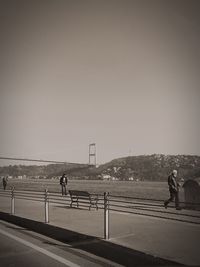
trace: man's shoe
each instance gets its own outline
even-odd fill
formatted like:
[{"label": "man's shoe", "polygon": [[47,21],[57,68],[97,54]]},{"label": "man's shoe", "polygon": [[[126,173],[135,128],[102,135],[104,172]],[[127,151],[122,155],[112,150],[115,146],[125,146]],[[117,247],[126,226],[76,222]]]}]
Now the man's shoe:
[{"label": "man's shoe", "polygon": [[182,210],[182,208],[180,207],[176,207],[176,210]]}]

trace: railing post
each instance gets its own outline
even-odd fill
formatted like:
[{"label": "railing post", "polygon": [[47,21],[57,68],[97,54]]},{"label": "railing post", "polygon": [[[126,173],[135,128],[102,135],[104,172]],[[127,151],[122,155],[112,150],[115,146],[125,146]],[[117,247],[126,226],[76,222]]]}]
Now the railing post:
[{"label": "railing post", "polygon": [[15,204],[14,191],[14,187],[12,187],[11,190],[11,214],[14,215],[15,213]]},{"label": "railing post", "polygon": [[45,189],[45,223],[49,223],[49,196],[48,198],[49,192],[48,194],[48,189]]},{"label": "railing post", "polygon": [[108,241],[109,237],[109,192],[104,192],[104,239],[107,239]]}]

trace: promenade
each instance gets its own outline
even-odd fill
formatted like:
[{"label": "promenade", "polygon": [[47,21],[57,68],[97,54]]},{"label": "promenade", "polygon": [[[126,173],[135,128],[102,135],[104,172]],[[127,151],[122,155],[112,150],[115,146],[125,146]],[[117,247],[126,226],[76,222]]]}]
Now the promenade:
[{"label": "promenade", "polygon": [[[193,218],[191,211],[176,211],[172,208],[168,208],[174,214],[171,219],[152,217],[157,214],[152,211],[152,216],[134,214],[122,213],[114,211],[110,211],[110,239],[106,241],[108,245],[113,244],[117,245],[121,248],[127,248],[137,253],[143,253],[147,255],[181,264],[193,266],[200,266],[200,255],[199,251],[200,243],[200,218],[193,213]],[[93,209],[90,211],[87,209],[70,208],[68,204],[64,205],[56,204],[50,204],[49,209],[49,226],[56,227],[67,231],[63,237],[63,241],[67,241],[72,245],[81,248],[87,247],[94,248],[96,243],[101,242],[98,240],[103,240],[104,234],[104,214],[102,209],[98,210]],[[15,216],[24,218],[43,223],[44,221],[44,203],[35,201],[15,199]],[[10,206],[11,202],[10,198],[0,197],[0,212],[9,214],[11,210]],[[84,242],[79,236],[86,236]],[[73,237],[70,239],[70,233],[73,233]],[[184,212],[185,216],[180,216]],[[187,222],[189,217],[190,222]]]}]

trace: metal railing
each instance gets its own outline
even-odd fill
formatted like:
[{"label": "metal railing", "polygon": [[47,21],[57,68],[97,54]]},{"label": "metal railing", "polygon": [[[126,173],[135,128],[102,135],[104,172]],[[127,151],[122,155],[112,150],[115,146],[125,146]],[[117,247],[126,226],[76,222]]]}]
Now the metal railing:
[{"label": "metal railing", "polygon": [[[125,196],[121,196],[109,194],[108,192],[104,192],[104,194],[98,194],[98,209],[103,210],[104,216],[104,238],[109,240],[110,236],[110,212],[123,213],[133,214],[175,220],[200,224],[200,203],[191,203],[181,202],[182,207],[187,206],[187,204],[193,205],[196,209],[194,214],[184,209],[185,212],[178,213],[174,210],[170,209],[165,209],[163,205],[163,200],[153,199],[136,198]],[[0,189],[0,197],[6,197],[11,199],[11,204],[10,211],[11,215],[15,215],[15,199],[19,199],[26,200],[36,201],[44,203],[44,222],[49,223],[49,204],[67,205],[66,204],[70,207],[71,201],[69,195],[63,197],[60,193],[56,192],[49,192],[46,188],[43,192],[39,191],[31,191],[17,190],[13,187],[8,190],[4,190]],[[78,208],[88,208],[88,204],[87,200],[83,198],[79,200]]]},{"label": "metal railing", "polygon": [[[164,200],[153,199],[137,198],[123,196],[109,195],[109,200],[110,204],[109,206],[109,210],[115,212],[127,213],[131,214],[147,216],[152,217],[165,219],[185,222],[197,224],[200,224],[200,203],[179,202],[182,208],[181,212],[173,208],[174,202],[166,209],[164,207]],[[189,205],[190,209],[187,208]]]}]

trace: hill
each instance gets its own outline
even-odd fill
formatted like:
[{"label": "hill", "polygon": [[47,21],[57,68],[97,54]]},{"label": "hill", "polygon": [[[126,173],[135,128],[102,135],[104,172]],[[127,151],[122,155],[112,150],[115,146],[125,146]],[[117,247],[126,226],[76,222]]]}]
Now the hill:
[{"label": "hill", "polygon": [[200,156],[184,155],[170,155],[154,154],[152,155],[146,155],[127,157],[115,159],[105,164],[101,165],[97,168],[84,164],[64,163],[66,164],[52,164],[40,166],[34,165],[31,166],[19,165],[0,167],[0,176],[7,175],[14,177],[24,176],[38,178],[47,178],[58,177],[65,171],[71,178],[82,179],[102,179],[106,176],[112,179],[125,180],[135,180],[158,181],[164,181],[172,169],[177,169],[179,173],[179,177],[186,179],[191,178],[196,178],[200,177]]},{"label": "hill", "polygon": [[61,176],[63,172],[71,173],[70,172],[70,171],[74,171],[80,170],[80,171],[86,168],[88,168],[88,165],[84,164],[67,163],[63,164],[52,164],[37,166],[39,165],[28,165],[30,166],[24,165],[12,165],[1,167],[0,168],[0,176],[3,176],[8,175],[14,177],[25,176],[31,178],[51,178],[57,176]]},{"label": "hill", "polygon": [[127,180],[131,177],[134,179],[158,181],[166,180],[166,176],[173,170],[171,169],[177,169],[179,173],[179,177],[186,179],[191,178],[195,178],[200,177],[200,156],[184,155],[172,155],[152,154],[154,155],[149,155],[135,156],[116,159],[99,167],[101,173],[102,172],[108,174],[115,177],[120,178],[120,180]]}]

